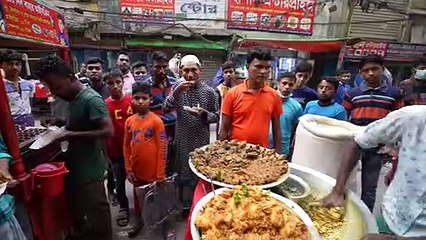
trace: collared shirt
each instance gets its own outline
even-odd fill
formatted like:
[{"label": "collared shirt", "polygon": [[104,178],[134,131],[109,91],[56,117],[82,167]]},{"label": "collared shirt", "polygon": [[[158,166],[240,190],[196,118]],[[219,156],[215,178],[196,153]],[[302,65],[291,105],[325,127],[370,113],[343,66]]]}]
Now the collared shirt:
[{"label": "collared shirt", "polygon": [[172,111],[168,113],[164,113],[163,109],[164,103],[164,102],[171,92],[173,87],[177,80],[178,79],[172,78],[174,77],[167,76],[166,86],[163,87],[165,88],[160,87],[153,79],[154,78],[150,77],[146,80],[150,82],[152,89],[151,87],[152,98],[153,96],[152,102],[150,105],[150,111],[154,112],[156,114],[162,119],[163,123],[168,123],[175,122],[176,120],[176,112]]},{"label": "collared shirt", "polygon": [[413,236],[412,230],[418,236],[426,236],[426,154],[426,106],[408,106],[391,113],[386,117],[367,126],[364,131],[355,137],[356,142],[363,148],[369,148],[376,147],[380,144],[392,144],[400,141],[399,160],[394,179],[388,187],[383,199],[383,215],[390,229],[399,236]]},{"label": "collared shirt", "polygon": [[339,86],[335,95],[334,99],[336,103],[341,104],[342,104],[343,101],[346,94],[351,90],[351,86],[348,84],[341,82],[339,82]]},{"label": "collared shirt", "polygon": [[20,89],[17,89],[12,81],[6,80],[4,82],[8,98],[12,116],[17,117],[23,115],[27,115],[31,114],[31,103],[30,99],[34,97],[35,89],[34,84],[29,81],[20,78],[19,83]]},{"label": "collared shirt", "polygon": [[131,95],[132,93],[132,86],[135,82],[135,80],[131,72],[130,71],[122,77],[124,82],[123,87],[123,94],[126,95]]},{"label": "collared shirt", "polygon": [[257,92],[253,92],[248,89],[248,80],[245,80],[244,82],[229,90],[224,99],[222,106],[222,113],[232,118],[232,124],[230,138],[242,141],[246,141],[253,144],[258,144],[264,147],[269,147],[269,131],[271,120],[276,117],[279,117],[282,113],[282,103],[277,91],[265,85]]},{"label": "collared shirt", "polygon": [[[14,214],[15,210],[14,202],[14,198],[10,195],[6,194],[2,194],[4,195],[0,195],[0,225],[1,225],[10,220]],[[0,138],[0,159],[5,159],[9,161],[9,165],[12,162],[12,158],[8,153],[7,149],[1,137]]]},{"label": "collared shirt", "polygon": [[403,97],[399,88],[393,86],[389,86],[384,83],[379,87],[373,89],[362,83],[360,87],[353,88],[346,95],[343,104],[342,104],[350,115],[350,122],[356,125],[365,126],[379,119],[383,118],[392,111],[400,108],[404,106]]}]

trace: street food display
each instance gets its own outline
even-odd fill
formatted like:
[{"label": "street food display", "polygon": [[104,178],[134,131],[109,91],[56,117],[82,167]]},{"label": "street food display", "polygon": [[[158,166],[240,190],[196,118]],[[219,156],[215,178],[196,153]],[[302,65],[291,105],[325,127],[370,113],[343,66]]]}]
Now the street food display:
[{"label": "street food display", "polygon": [[229,184],[236,185],[246,184],[256,186],[271,183],[276,181],[286,174],[289,170],[287,161],[283,155],[278,154],[274,151],[260,146],[232,140],[233,141],[217,141],[205,147],[196,149],[191,154],[191,160],[197,171],[210,179]]},{"label": "street food display", "polygon": [[226,240],[230,239],[235,240],[265,239],[288,240],[286,239],[308,240],[310,235],[308,227],[297,213],[285,204],[270,196],[268,192],[256,187],[248,187],[245,185],[226,190],[221,193],[214,196],[203,208],[195,220],[195,225],[201,233],[201,240]]}]

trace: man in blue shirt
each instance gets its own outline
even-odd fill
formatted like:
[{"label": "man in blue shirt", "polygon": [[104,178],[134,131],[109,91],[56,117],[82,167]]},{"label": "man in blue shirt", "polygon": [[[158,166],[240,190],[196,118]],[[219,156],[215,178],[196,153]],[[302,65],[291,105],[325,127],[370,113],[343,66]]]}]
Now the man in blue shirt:
[{"label": "man in blue shirt", "polygon": [[[291,137],[294,130],[298,122],[299,117],[303,115],[303,110],[301,106],[295,99],[291,98],[295,85],[296,79],[295,75],[291,73],[283,73],[279,78],[280,80],[278,84],[279,94],[282,100],[282,105],[284,114],[280,115],[280,122],[282,138],[281,145],[281,152],[279,153],[289,156],[290,152]],[[274,146],[272,130],[271,127],[269,137],[270,147]]]},{"label": "man in blue shirt", "polygon": [[303,114],[311,114],[323,116],[339,120],[347,121],[347,115],[344,107],[334,101],[334,97],[336,93],[339,83],[337,79],[333,77],[323,77],[323,79],[319,84],[317,89],[319,97],[319,100],[312,101],[307,104]]},{"label": "man in blue shirt", "polygon": [[349,83],[351,77],[351,73],[348,71],[346,70],[342,70],[338,72],[338,76],[339,84],[337,91],[334,98],[335,102],[341,105],[347,92],[351,89],[351,85]]},{"label": "man in blue shirt", "polygon": [[296,79],[295,88],[293,92],[293,96],[292,97],[299,102],[302,106],[304,108],[309,101],[317,100],[318,98],[316,91],[309,87],[305,86],[311,77],[313,68],[311,64],[307,62],[302,62],[296,66]]},{"label": "man in blue shirt", "polygon": [[[26,238],[19,224],[14,216],[15,209],[14,202],[14,198],[10,195],[6,194],[2,194],[0,197],[0,240],[25,240]],[[10,165],[13,161],[12,157],[8,154],[7,149],[0,136],[0,174],[10,178],[10,174],[8,170]]]}]

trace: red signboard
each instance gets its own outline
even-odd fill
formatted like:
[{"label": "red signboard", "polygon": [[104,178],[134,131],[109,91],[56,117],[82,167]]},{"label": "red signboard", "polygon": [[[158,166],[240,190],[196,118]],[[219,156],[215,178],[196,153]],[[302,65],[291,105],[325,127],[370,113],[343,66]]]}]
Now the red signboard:
[{"label": "red signboard", "polygon": [[[175,18],[175,0],[120,0],[120,7],[123,19],[131,21],[139,21],[153,23],[173,23]],[[130,16],[126,16],[127,13]]]},{"label": "red signboard", "polygon": [[47,44],[65,47],[69,47],[69,39],[63,16],[61,13],[35,0],[0,0],[0,36],[30,40]]},{"label": "red signboard", "polygon": [[345,53],[345,57],[348,58],[355,58],[353,59],[361,58],[368,55],[373,54],[377,54],[385,58],[388,47],[388,43],[384,42],[364,41],[362,41],[350,46],[346,46]]},{"label": "red signboard", "polygon": [[229,29],[237,29],[289,33],[304,35],[312,35],[313,29],[313,24],[316,10],[317,0],[228,0],[227,24]]}]

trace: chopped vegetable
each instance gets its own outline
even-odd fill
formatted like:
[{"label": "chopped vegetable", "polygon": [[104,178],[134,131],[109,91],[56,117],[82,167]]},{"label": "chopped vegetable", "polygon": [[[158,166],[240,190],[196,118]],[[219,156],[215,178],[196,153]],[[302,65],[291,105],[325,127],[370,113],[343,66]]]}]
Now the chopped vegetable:
[{"label": "chopped vegetable", "polygon": [[264,194],[266,198],[269,198],[270,196],[271,191],[269,190],[264,193]]},{"label": "chopped vegetable", "polygon": [[233,196],[235,205],[237,206],[241,203],[241,199],[238,193],[239,192],[234,192]]},{"label": "chopped vegetable", "polygon": [[223,181],[223,178],[222,173],[223,172],[219,171],[216,176],[216,180],[219,181]]},{"label": "chopped vegetable", "polygon": [[242,184],[242,190],[244,194],[245,197],[248,197],[249,193],[249,192],[248,188],[246,184]]},{"label": "chopped vegetable", "polygon": [[199,163],[198,160],[195,160],[194,162],[194,166],[197,167]]}]

